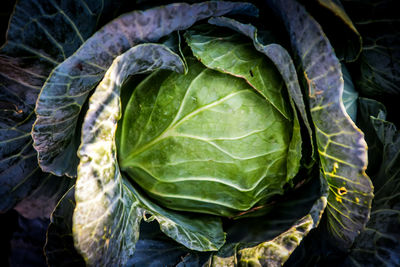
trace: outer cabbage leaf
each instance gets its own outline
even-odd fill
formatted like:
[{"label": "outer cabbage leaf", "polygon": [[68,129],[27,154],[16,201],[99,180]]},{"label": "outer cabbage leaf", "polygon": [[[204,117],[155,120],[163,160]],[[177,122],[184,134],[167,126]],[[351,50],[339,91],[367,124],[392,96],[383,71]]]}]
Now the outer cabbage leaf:
[{"label": "outer cabbage leaf", "polygon": [[[394,0],[383,1],[373,0],[358,1],[352,0],[343,0],[343,4],[359,30],[363,38],[363,45],[362,52],[358,61],[358,68],[360,75],[356,80],[357,86],[362,94],[368,97],[385,97],[389,101],[395,96],[399,96],[400,92],[400,30],[399,32],[400,24],[397,6],[398,2]],[[399,98],[392,102],[397,104]]]},{"label": "outer cabbage leaf", "polygon": [[[46,267],[46,261],[43,252],[43,248],[45,241],[45,235],[49,222],[48,218],[44,219],[39,218],[33,219],[27,219],[20,215],[19,214],[15,232],[13,232],[10,242],[10,250],[3,254],[2,255],[2,263],[6,266],[31,266]],[[10,229],[10,225],[2,226]],[[8,258],[8,262],[3,261]]]},{"label": "outer cabbage leaf", "polygon": [[366,145],[362,133],[349,118],[345,111],[341,100],[343,89],[343,80],[339,62],[334,53],[333,49],[318,23],[311,17],[301,5],[292,0],[278,1],[268,1],[278,12],[285,24],[290,35],[292,44],[300,59],[309,88],[309,97],[311,114],[316,132],[316,139],[321,162],[321,168],[330,188],[327,211],[328,227],[333,237],[343,248],[349,247],[368,221],[373,193],[372,183],[365,173],[367,158]]},{"label": "outer cabbage leaf", "polygon": [[48,1],[20,0],[16,5],[10,21],[6,43],[0,50],[0,156],[0,195],[1,201],[0,210],[5,211],[11,208],[40,185],[42,179],[47,179],[41,171],[37,163],[37,154],[33,147],[30,132],[35,119],[34,108],[37,97],[43,84],[53,68],[73,53],[96,29],[101,18],[108,15],[115,7],[119,5],[119,1],[89,1],[83,2],[67,1]]},{"label": "outer cabbage leaf", "polygon": [[[142,221],[140,228],[140,233],[138,242],[137,242],[134,256],[129,259],[126,266],[150,266],[171,265],[184,264],[184,266],[199,266],[207,260],[209,253],[203,253],[191,251],[182,245],[171,239],[161,232],[156,222],[147,223]],[[81,256],[75,249],[72,235],[72,215],[76,205],[74,195],[75,189],[72,187],[62,198],[52,215],[50,224],[47,231],[45,250],[46,259],[49,266],[85,266],[85,262]]]},{"label": "outer cabbage leaf", "polygon": [[33,128],[32,134],[34,141],[34,146],[38,153],[39,164],[44,171],[60,175],[75,176],[78,159],[75,154],[79,144],[79,139],[75,138],[77,129],[77,122],[82,106],[85,102],[90,92],[102,78],[114,58],[136,44],[146,42],[154,42],[174,31],[188,28],[197,21],[208,17],[240,12],[246,14],[252,14],[257,13],[254,6],[246,3],[218,2],[206,2],[190,5],[182,3],[163,6],[143,11],[134,11],[121,16],[108,24],[98,31],[81,46],[78,51],[55,68],[43,87],[36,105],[37,118]]},{"label": "outer cabbage leaf", "polygon": [[[282,266],[288,259],[291,254],[298,246],[304,237],[308,234],[311,229],[315,228],[318,224],[315,225],[310,213],[296,222],[292,227],[273,239],[259,244],[251,246],[248,244],[232,244],[223,248],[219,253],[211,258],[208,263],[209,266],[233,266],[237,265],[252,266]],[[326,203],[321,200],[314,209],[319,211],[321,216]],[[235,255],[231,256],[232,252],[233,250]]]},{"label": "outer cabbage leaf", "polygon": [[205,262],[206,262],[210,253],[190,251],[182,245],[167,237],[158,228],[157,223],[141,223],[140,237],[137,243],[134,256],[127,262],[126,266],[147,266],[151,267],[166,266],[191,266],[195,267],[200,266]]},{"label": "outer cabbage leaf", "polygon": [[72,234],[72,216],[76,205],[74,196],[75,188],[73,185],[64,195],[51,215],[51,221],[48,228],[47,227],[46,242],[44,249],[48,266],[85,266],[85,262],[75,249]]},{"label": "outer cabbage leaf", "polygon": [[335,50],[335,52],[338,58],[346,62],[353,62],[359,57],[362,47],[362,38],[352,21],[348,15],[340,0],[327,0],[305,1],[300,0],[299,2],[303,3],[307,9],[323,28],[324,32],[327,36]]},{"label": "outer cabbage leaf", "polygon": [[[385,261],[390,266],[387,255],[392,253],[386,253],[387,249],[391,249],[396,247],[396,243],[392,243],[385,240],[383,235],[376,233],[368,226],[373,224],[375,204],[378,197],[376,195],[372,204],[371,217],[365,228],[357,238],[350,250],[344,251],[340,251],[340,247],[328,242],[326,238],[322,239],[319,237],[328,235],[325,225],[321,223],[320,227],[308,236],[287,263],[290,266],[332,266],[376,266]],[[381,119],[385,119],[385,107],[380,103],[371,99],[359,98],[359,109],[357,124],[363,131],[368,145],[369,161],[368,167],[366,172],[374,183],[375,189],[378,190],[378,185],[375,186],[375,178],[384,158],[383,156],[383,146],[377,135],[373,126],[371,116],[378,117]],[[378,228],[372,227],[382,233],[388,229],[392,229],[390,235],[395,236],[397,233],[395,220],[395,216],[388,216],[386,221],[391,227],[387,228],[380,219],[381,224]],[[380,181],[385,181],[388,176],[382,175]],[[384,260],[378,264],[379,257]],[[388,192],[387,198],[392,198]],[[392,184],[394,191],[396,186]],[[362,242],[359,241],[362,236]]]},{"label": "outer cabbage leaf", "polygon": [[183,72],[183,63],[179,57],[163,45],[143,44],[132,48],[122,55],[116,58],[90,100],[89,109],[83,125],[82,143],[78,154],[81,160],[78,169],[78,176],[75,195],[77,203],[73,218],[73,233],[75,246],[85,259],[88,265],[122,265],[132,256],[139,233],[139,224],[142,218],[150,214],[150,218],[158,220],[162,231],[191,249],[202,250],[216,250],[224,243],[224,236],[220,222],[216,218],[204,216],[202,219],[178,214],[161,208],[146,200],[121,176],[117,160],[115,138],[117,123],[121,116],[120,97],[120,89],[123,82],[129,75],[137,73],[146,73],[161,68]]},{"label": "outer cabbage leaf", "polygon": [[227,244],[217,253],[210,257],[208,266],[282,266],[306,235],[313,229],[317,227],[327,203],[326,197],[328,193],[328,186],[323,179],[312,179],[297,190],[290,192],[288,198],[278,200],[266,216],[254,218],[247,218],[236,221],[231,227],[227,229]]},{"label": "outer cabbage leaf", "polygon": [[364,230],[357,238],[351,250],[347,263],[351,266],[377,266],[381,265],[390,266],[398,266],[400,263],[400,194],[400,134],[393,123],[385,121],[385,113],[381,114],[380,118],[370,117],[373,126],[379,141],[383,145],[382,162],[379,171],[370,176],[374,183],[375,191],[375,196],[372,207],[371,217]]},{"label": "outer cabbage leaf", "polygon": [[373,126],[371,120],[371,116],[378,117],[382,114],[386,114],[386,109],[384,105],[376,100],[360,97],[358,101],[358,111],[357,124],[365,135],[365,139],[368,145],[368,163],[367,172],[370,176],[374,176],[378,171],[380,167],[382,162],[383,146],[379,139]]},{"label": "outer cabbage leaf", "polygon": [[75,180],[65,176],[59,177],[49,174],[43,174],[41,177],[40,182],[35,189],[15,206],[14,209],[18,211],[22,215],[26,218],[31,219],[37,218],[48,219],[56,206],[58,202],[69,188],[75,183]]},{"label": "outer cabbage leaf", "polygon": [[160,226],[160,230],[165,234],[179,243],[192,250],[203,251],[214,251],[219,249],[225,242],[225,234],[222,228],[222,223],[218,217],[210,216],[198,216],[198,214],[183,214],[169,210],[155,204],[147,199],[136,190],[125,180],[127,187],[139,201],[145,213],[150,215],[150,219],[144,216],[144,220],[147,221],[157,220]]},{"label": "outer cabbage leaf", "polygon": [[[0,210],[4,212],[16,205],[22,199],[32,191],[39,184],[43,174],[37,164],[37,156],[35,151],[32,146],[32,141],[30,135],[31,126],[35,117],[33,111],[35,99],[46,76],[40,78],[40,74],[50,72],[48,67],[43,68],[40,66],[34,69],[27,66],[23,69],[23,64],[21,60],[15,59],[1,54],[0,59],[0,95],[1,99],[0,106],[0,183],[0,195],[2,200],[0,206]],[[31,69],[34,74],[28,74]]]}]

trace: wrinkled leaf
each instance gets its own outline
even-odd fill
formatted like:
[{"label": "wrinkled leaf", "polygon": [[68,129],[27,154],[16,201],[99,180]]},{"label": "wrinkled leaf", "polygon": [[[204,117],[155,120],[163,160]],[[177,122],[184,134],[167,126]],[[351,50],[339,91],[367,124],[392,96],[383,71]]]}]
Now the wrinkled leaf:
[{"label": "wrinkled leaf", "polygon": [[35,148],[38,152],[40,166],[45,171],[60,175],[75,176],[78,159],[75,154],[79,144],[79,138],[73,138],[80,135],[76,131],[76,126],[81,109],[91,91],[102,78],[107,69],[111,64],[114,58],[136,44],[146,42],[154,42],[174,31],[188,28],[197,21],[212,16],[241,12],[247,14],[256,14],[255,6],[246,3],[218,2],[206,2],[190,5],[183,3],[163,6],[144,11],[134,11],[121,16],[108,24],[98,31],[81,46],[78,51],[54,69],[43,88],[37,103],[36,110],[37,117],[32,133]]},{"label": "wrinkled leaf", "polygon": [[311,114],[316,132],[316,137],[323,173],[330,187],[327,210],[328,226],[337,243],[343,248],[350,246],[357,235],[363,228],[368,220],[373,196],[372,191],[372,184],[365,172],[367,160],[366,144],[362,133],[349,118],[345,111],[341,100],[343,89],[343,82],[340,64],[334,53],[333,49],[318,23],[311,17],[301,5],[292,0],[280,1],[269,1],[276,9],[284,22],[291,37],[292,45],[300,59],[309,88],[309,97]]},{"label": "wrinkled leaf", "polygon": [[400,169],[399,165],[400,159],[400,134],[395,125],[380,118],[371,117],[371,120],[377,135],[380,141],[383,145],[382,163],[379,172],[373,178],[375,189],[375,194],[374,205],[379,206],[382,208],[392,208],[399,205],[399,199],[396,195],[400,189]]},{"label": "wrinkled leaf", "polygon": [[207,266],[281,266],[289,257],[302,240],[308,234],[310,230],[317,227],[326,206],[327,186],[321,178],[322,185],[316,178],[305,185],[302,185],[301,189],[292,193],[288,199],[284,199],[276,203],[268,215],[264,217],[250,218],[237,221],[228,231],[228,243],[217,253],[210,258]]},{"label": "wrinkled leaf", "polygon": [[294,225],[291,228],[272,240],[267,242],[265,242],[253,247],[247,247],[239,250],[240,263],[245,263],[249,265],[254,265],[258,264],[262,266],[277,266],[282,265],[288,259],[290,255],[294,250],[300,243],[303,237],[314,227],[313,222],[311,215],[307,215],[307,216],[301,219]]},{"label": "wrinkled leaf", "polygon": [[[215,219],[204,217],[210,224],[211,228],[204,228],[204,221],[194,218],[190,221],[182,215],[171,213],[145,200],[121,175],[117,161],[115,138],[117,123],[121,116],[120,103],[120,89],[124,81],[129,75],[137,73],[146,73],[162,68],[183,72],[183,63],[180,58],[165,46],[153,44],[144,44],[132,48],[127,52],[116,58],[90,100],[89,109],[84,122],[83,129],[82,143],[79,152],[80,162],[75,196],[77,205],[73,217],[73,233],[75,246],[85,259],[88,265],[124,264],[133,255],[139,232],[139,224],[143,216],[152,215],[159,221],[161,230],[169,236],[180,238],[177,240],[192,249],[202,250],[207,249],[211,250],[222,245],[224,237],[221,226],[217,227],[219,222]],[[192,229],[197,226],[203,224],[202,228]]]},{"label": "wrinkled leaf", "polygon": [[32,145],[30,133],[32,125],[36,118],[34,112],[36,100],[42,86],[53,68],[73,53],[96,29],[101,18],[108,15],[115,7],[119,5],[119,1],[87,1],[83,2],[67,1],[54,1],[50,2],[30,0],[19,0],[11,17],[6,43],[0,51],[0,184],[1,212],[11,208],[34,190],[46,176],[41,171],[37,163],[37,155]]}]

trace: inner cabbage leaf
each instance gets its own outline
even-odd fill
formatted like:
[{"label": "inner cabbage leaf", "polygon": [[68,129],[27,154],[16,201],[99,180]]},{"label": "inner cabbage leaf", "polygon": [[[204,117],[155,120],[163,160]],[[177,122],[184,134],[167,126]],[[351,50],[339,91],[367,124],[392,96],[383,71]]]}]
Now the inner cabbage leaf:
[{"label": "inner cabbage leaf", "polygon": [[154,73],[137,86],[127,105],[122,124],[122,131],[118,155],[120,166],[129,176],[153,198],[166,207],[177,210],[198,212],[226,216],[231,216],[250,209],[256,204],[265,201],[273,195],[283,194],[283,187],[287,182],[287,161],[292,132],[292,123],[264,97],[243,79],[209,69],[192,57],[187,57],[189,72],[183,75],[161,70]]}]

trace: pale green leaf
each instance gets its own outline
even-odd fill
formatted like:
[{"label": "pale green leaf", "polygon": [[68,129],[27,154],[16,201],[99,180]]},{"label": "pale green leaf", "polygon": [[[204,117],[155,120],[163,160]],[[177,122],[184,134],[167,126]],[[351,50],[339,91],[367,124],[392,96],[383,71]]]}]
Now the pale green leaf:
[{"label": "pale green leaf", "polygon": [[288,120],[292,120],[293,116],[289,105],[285,86],[278,72],[273,64],[263,55],[254,49],[253,43],[239,34],[233,34],[229,31],[225,31],[214,27],[204,25],[201,27],[194,27],[185,32],[185,38],[193,53],[201,62],[209,68],[243,78],[268,101]]},{"label": "pale green leaf", "polygon": [[[309,143],[311,147],[311,156],[313,157],[314,153],[312,137],[313,133],[309,121],[303,98],[303,94],[301,90],[297,76],[296,70],[290,55],[281,45],[274,43],[264,45],[258,40],[256,28],[250,24],[243,24],[235,20],[224,17],[209,18],[209,23],[216,25],[230,28],[243,34],[251,39],[256,50],[268,57],[273,63],[280,74],[286,86],[286,90],[288,91],[290,104],[294,115],[293,132],[288,158],[288,177],[294,177],[298,170],[300,165],[300,159],[297,155],[301,154],[302,147],[302,143]],[[308,131],[309,137],[309,141],[301,140],[300,128],[296,108],[299,112],[304,123]]]}]

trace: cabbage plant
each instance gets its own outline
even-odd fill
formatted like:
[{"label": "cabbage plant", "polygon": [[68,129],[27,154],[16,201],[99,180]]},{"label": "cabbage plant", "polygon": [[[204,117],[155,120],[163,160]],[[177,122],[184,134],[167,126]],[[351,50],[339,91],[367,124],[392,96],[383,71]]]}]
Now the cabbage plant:
[{"label": "cabbage plant", "polygon": [[[398,22],[392,12],[383,19],[380,12],[393,10],[392,2],[323,0],[315,1],[277,0],[239,2],[219,1],[182,3],[149,1],[88,1],[63,0],[55,1],[21,0],[16,3],[10,19],[5,43],[1,49],[1,114],[0,151],[1,211],[16,209],[23,220],[40,220],[47,230],[44,249],[47,265],[128,266],[279,266],[309,266],[332,264],[356,266],[385,264],[391,266],[400,265],[400,233],[398,191],[400,187],[398,122],[390,123],[399,91],[398,82],[399,36],[395,29]],[[373,28],[385,23],[385,32]]]}]

